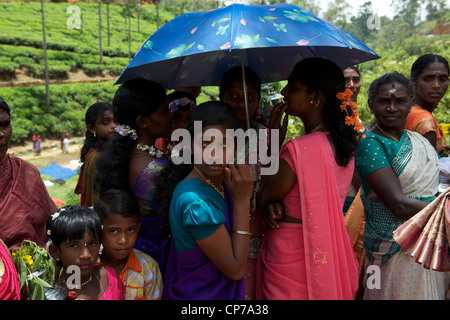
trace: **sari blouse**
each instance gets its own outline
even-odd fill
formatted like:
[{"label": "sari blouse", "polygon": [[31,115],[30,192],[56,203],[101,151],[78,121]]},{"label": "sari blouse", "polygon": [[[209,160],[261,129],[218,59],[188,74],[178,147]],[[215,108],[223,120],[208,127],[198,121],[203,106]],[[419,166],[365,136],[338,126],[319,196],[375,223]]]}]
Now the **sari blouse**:
[{"label": "sari blouse", "polygon": [[439,166],[437,154],[435,150],[423,136],[416,132],[405,130],[398,143],[394,141],[371,132],[366,132],[366,138],[360,141],[356,156],[356,166],[361,182],[361,199],[364,205],[365,220],[364,241],[364,247],[368,260],[373,264],[382,264],[402,249],[393,238],[393,231],[406,221],[395,216],[392,213],[371,189],[365,178],[365,176],[381,168],[390,166],[398,178],[403,192],[407,197],[429,202],[433,200],[438,190]]},{"label": "sari blouse", "polygon": [[231,232],[233,206],[231,196],[224,184],[226,201],[210,186],[198,179],[190,178],[181,181],[175,189],[170,206],[169,216],[173,237],[170,250],[166,273],[164,277],[163,300],[182,300],[186,299],[215,300],[242,300],[244,296],[244,283],[243,279],[237,281],[228,279],[208,258],[197,244],[196,240],[203,239],[211,235],[223,224],[228,232]]},{"label": "sari blouse", "polygon": [[429,132],[436,132],[436,149],[439,154],[443,151],[443,146],[447,144],[445,136],[436,119],[431,112],[428,111],[419,106],[413,106],[410,113],[408,114],[407,121],[405,127],[406,130],[415,131],[423,135]]},{"label": "sari blouse", "polygon": [[161,273],[164,273],[170,240],[170,228],[167,213],[157,214],[159,206],[156,195],[157,191],[155,183],[155,178],[168,163],[166,159],[154,158],[147,164],[141,172],[132,188],[132,193],[139,203],[141,213],[140,220],[141,225],[137,239],[135,244],[135,248],[151,256],[159,265]]}]

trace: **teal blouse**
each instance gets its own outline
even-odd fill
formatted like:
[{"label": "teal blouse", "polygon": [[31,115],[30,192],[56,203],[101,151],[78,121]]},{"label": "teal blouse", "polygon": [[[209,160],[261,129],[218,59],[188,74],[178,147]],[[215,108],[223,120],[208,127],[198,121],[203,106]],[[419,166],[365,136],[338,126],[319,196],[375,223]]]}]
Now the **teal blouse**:
[{"label": "teal blouse", "polygon": [[[370,173],[387,166],[392,166],[392,162],[403,142],[411,144],[410,139],[405,139],[408,136],[405,130],[403,134],[398,142],[370,132],[366,132],[366,138],[359,141],[359,145],[356,151],[355,164],[358,173],[360,177],[362,187],[365,194],[368,195],[371,189],[367,182],[365,181],[364,177]],[[395,172],[398,174],[401,172]]]},{"label": "teal blouse", "polygon": [[197,247],[196,240],[205,239],[214,233],[225,221],[226,205],[225,201],[217,191],[199,179],[190,178],[181,181],[177,186],[174,191],[170,205],[169,214],[170,223],[172,234],[174,241],[177,254],[178,253]]}]

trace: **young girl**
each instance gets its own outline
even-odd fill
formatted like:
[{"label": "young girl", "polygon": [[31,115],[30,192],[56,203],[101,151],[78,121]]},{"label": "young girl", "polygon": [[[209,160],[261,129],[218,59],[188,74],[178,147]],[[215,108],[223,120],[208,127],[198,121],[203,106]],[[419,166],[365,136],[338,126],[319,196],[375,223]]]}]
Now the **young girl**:
[{"label": "young girl", "polygon": [[167,159],[161,150],[154,147],[156,139],[169,136],[172,125],[172,115],[168,107],[169,102],[164,88],[158,83],[142,79],[135,79],[126,82],[119,87],[113,100],[115,115],[119,124],[116,129],[120,134],[108,144],[97,163],[99,170],[97,177],[101,192],[111,189],[125,190],[132,193],[139,203],[141,215],[140,219],[141,225],[135,247],[139,250],[149,255],[158,262],[161,272],[163,273],[168,251],[170,232],[167,214],[160,210],[156,197],[156,189],[154,183],[154,176],[168,164]]},{"label": "young girl", "polygon": [[80,169],[80,173],[77,185],[74,192],[81,195],[81,205],[89,207],[93,204],[98,193],[95,187],[95,177],[97,173],[96,163],[107,142],[118,134],[114,129],[117,124],[115,120],[112,105],[108,103],[99,102],[90,106],[85,115],[86,131],[86,139],[81,151],[81,161],[82,165]]},{"label": "young girl", "polygon": [[[282,201],[286,214],[279,216],[282,220],[266,233],[261,247],[258,264],[256,299],[291,299],[295,300],[314,299],[351,299],[357,288],[358,280],[358,265],[345,226],[342,210],[347,191],[354,173],[354,152],[357,146],[357,130],[361,128],[355,121],[356,115],[346,109],[341,112],[342,105],[356,106],[350,101],[351,91],[345,91],[344,98],[345,81],[342,71],[331,61],[320,58],[308,58],[297,63],[288,79],[288,84],[282,91],[287,114],[300,117],[305,126],[306,135],[289,141],[281,148],[279,170],[275,175],[269,176],[258,198],[258,211],[271,213],[269,204]],[[349,126],[350,119],[353,124]]]},{"label": "young girl", "polygon": [[68,206],[58,209],[49,219],[47,225],[47,233],[50,239],[48,250],[57,263],[57,269],[55,283],[57,287],[56,292],[52,292],[54,297],[65,298],[75,298],[89,300],[123,300],[125,296],[125,289],[123,284],[115,274],[114,269],[106,266],[96,266],[95,264],[98,258],[101,241],[102,229],[100,218],[93,210],[83,206]]},{"label": "young girl", "polygon": [[[223,299],[244,299],[244,287],[243,278],[246,268],[249,245],[249,217],[253,180],[252,169],[246,165],[227,165],[227,160],[233,159],[235,153],[225,129],[237,129],[238,120],[232,109],[226,104],[219,102],[207,102],[198,106],[191,115],[188,130],[193,141],[191,145],[194,151],[203,154],[193,154],[193,159],[202,158],[201,163],[172,165],[162,172],[157,183],[160,190],[161,206],[168,209],[173,240],[164,282],[163,299],[202,299],[206,300]],[[205,151],[212,141],[223,147],[223,159],[217,159],[210,165]],[[222,140],[208,139],[203,138],[203,132],[209,129],[220,130]],[[194,121],[202,121],[202,136],[198,139],[200,145],[195,146]]]},{"label": "young girl", "polygon": [[148,255],[134,248],[140,226],[139,220],[140,212],[139,205],[131,193],[120,190],[109,190],[104,193],[99,195],[94,205],[94,209],[101,218],[103,228],[102,239],[103,249],[101,255],[101,262],[106,265],[112,267],[126,287],[126,293],[125,300],[156,300],[161,298],[162,290],[162,277],[158,265],[155,260]]}]

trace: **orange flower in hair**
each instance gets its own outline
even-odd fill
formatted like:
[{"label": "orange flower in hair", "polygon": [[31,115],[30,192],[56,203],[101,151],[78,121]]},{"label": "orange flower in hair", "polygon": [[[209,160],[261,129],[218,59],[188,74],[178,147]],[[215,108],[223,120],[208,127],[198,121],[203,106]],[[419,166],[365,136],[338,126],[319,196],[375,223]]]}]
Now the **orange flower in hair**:
[{"label": "orange flower in hair", "polygon": [[[340,92],[335,95],[341,102],[341,110],[347,114],[345,117],[345,124],[349,126],[354,126],[354,131],[358,132],[365,127],[364,126],[358,117],[359,113],[357,109],[357,103],[351,100],[353,93],[348,87],[344,92]],[[365,135],[357,135],[358,140],[359,138],[365,139]],[[351,116],[348,111],[348,107],[352,108],[351,109]]]}]

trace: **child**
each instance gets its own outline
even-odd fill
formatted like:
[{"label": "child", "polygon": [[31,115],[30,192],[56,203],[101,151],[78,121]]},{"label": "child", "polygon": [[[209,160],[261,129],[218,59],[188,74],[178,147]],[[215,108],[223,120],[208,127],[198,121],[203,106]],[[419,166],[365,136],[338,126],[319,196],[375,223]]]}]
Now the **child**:
[{"label": "child", "polygon": [[125,286],[126,290],[125,300],[157,300],[161,298],[162,288],[162,277],[157,262],[148,255],[134,248],[140,225],[139,219],[140,213],[139,205],[136,200],[129,192],[111,189],[98,196],[94,205],[94,209],[100,217],[102,222],[103,228],[102,238],[103,248],[101,255],[101,262],[104,264],[113,268]]},{"label": "child", "polygon": [[74,192],[81,195],[81,205],[89,207],[93,204],[98,193],[95,187],[95,178],[97,171],[96,162],[104,148],[107,142],[116,136],[117,132],[115,131],[116,123],[113,112],[112,105],[108,103],[99,102],[90,106],[85,115],[86,131],[85,135],[86,139],[81,151],[81,161],[82,165],[80,169],[80,173],[77,185]]},{"label": "child", "polygon": [[93,210],[82,206],[68,206],[59,209],[49,219],[47,225],[47,233],[50,238],[48,250],[57,263],[55,284],[57,288],[54,292],[46,291],[47,299],[73,299],[75,295],[77,299],[94,300],[123,300],[125,296],[125,286],[115,274],[114,269],[107,266],[94,265],[98,258],[101,241],[102,229],[100,218]]},{"label": "child", "polygon": [[188,130],[194,141],[191,146],[195,152],[202,151],[211,144],[209,140],[200,138],[202,144],[195,148],[194,121],[202,121],[203,130],[215,129],[220,131],[224,139],[216,141],[222,145],[224,158],[212,165],[207,165],[204,157],[200,154],[201,163],[185,163],[175,166],[171,163],[161,174],[157,181],[159,191],[161,209],[169,212],[169,216],[173,239],[164,281],[163,299],[197,299],[208,300],[221,299],[225,300],[244,299],[244,287],[243,278],[246,267],[249,245],[249,216],[253,182],[252,169],[246,165],[227,165],[228,160],[234,158],[234,148],[226,144],[231,137],[225,129],[237,129],[238,119],[229,105],[221,102],[212,101],[201,104],[191,114]]}]

